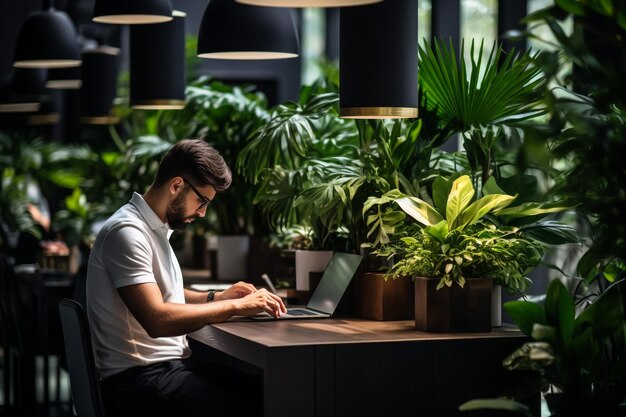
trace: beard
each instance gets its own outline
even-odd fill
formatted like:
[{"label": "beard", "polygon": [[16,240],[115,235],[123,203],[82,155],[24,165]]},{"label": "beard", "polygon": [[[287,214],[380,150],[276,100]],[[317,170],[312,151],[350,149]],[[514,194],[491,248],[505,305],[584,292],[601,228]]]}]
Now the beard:
[{"label": "beard", "polygon": [[180,195],[176,197],[172,203],[168,207],[166,213],[167,223],[171,229],[179,231],[183,230],[191,223],[186,221],[198,217],[195,215],[189,216],[185,216],[185,196],[182,192]]}]

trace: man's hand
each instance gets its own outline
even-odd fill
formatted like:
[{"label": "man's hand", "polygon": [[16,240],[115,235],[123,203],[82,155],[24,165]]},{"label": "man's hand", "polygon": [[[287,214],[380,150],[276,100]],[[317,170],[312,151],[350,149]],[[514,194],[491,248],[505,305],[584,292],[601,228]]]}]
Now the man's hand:
[{"label": "man's hand", "polygon": [[281,299],[276,295],[269,292],[265,289],[261,289],[249,294],[244,297],[234,301],[236,314],[246,316],[250,316],[265,312],[275,317],[280,317],[281,314],[286,313],[286,309]]},{"label": "man's hand", "polygon": [[256,288],[251,284],[240,281],[236,283],[227,289],[223,291],[215,293],[214,301],[221,301],[231,299],[236,299],[244,297],[256,291]]}]

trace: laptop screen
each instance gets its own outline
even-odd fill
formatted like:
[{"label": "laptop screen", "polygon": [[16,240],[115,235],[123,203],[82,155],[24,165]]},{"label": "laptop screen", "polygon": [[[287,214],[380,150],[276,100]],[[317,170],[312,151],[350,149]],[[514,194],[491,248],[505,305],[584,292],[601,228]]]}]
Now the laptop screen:
[{"label": "laptop screen", "polygon": [[323,275],[307,306],[307,308],[332,315],[337,307],[361,261],[363,256],[336,252]]}]

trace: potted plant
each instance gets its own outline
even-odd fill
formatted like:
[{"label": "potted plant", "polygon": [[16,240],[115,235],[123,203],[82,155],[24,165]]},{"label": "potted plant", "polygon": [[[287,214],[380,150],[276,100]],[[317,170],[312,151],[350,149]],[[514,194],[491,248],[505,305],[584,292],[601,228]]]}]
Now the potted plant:
[{"label": "potted plant", "polygon": [[[523,292],[529,284],[524,275],[540,263],[543,256],[543,244],[531,236],[524,235],[523,229],[503,225],[497,221],[497,215],[520,216],[538,215],[566,209],[566,207],[548,207],[524,205],[509,207],[517,197],[499,193],[486,194],[474,201],[475,189],[469,176],[465,175],[451,181],[439,176],[433,183],[432,199],[434,206],[417,197],[405,196],[397,198],[399,194],[397,190],[379,199],[372,198],[366,208],[389,204],[391,197],[405,214],[417,221],[420,227],[404,229],[404,237],[381,248],[379,252],[387,256],[395,255],[400,258],[388,274],[394,278],[409,277],[415,280],[415,307],[416,327],[421,330],[432,331],[489,331],[491,327],[491,295],[493,281],[497,281],[510,291]],[[380,222],[379,227],[389,227],[380,216],[373,215],[367,220],[370,224]],[[563,230],[573,233],[567,225],[553,224]],[[494,187],[488,185],[483,188],[487,192]],[[389,216],[389,211],[382,215]]]},{"label": "potted plant", "polygon": [[577,314],[574,298],[558,278],[550,284],[543,306],[529,301],[517,301],[506,303],[505,307],[520,329],[533,340],[525,344],[502,362],[507,369],[539,371],[540,380],[534,389],[546,391],[551,387],[553,391],[551,399],[548,403],[553,416],[616,416],[623,412],[626,389],[626,280],[621,280],[612,284]]}]

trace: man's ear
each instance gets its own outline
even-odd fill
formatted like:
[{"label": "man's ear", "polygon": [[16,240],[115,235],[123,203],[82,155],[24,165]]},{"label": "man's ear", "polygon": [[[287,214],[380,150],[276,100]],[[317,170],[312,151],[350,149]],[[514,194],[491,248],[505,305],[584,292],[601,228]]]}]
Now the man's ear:
[{"label": "man's ear", "polygon": [[180,177],[174,177],[169,180],[168,185],[168,190],[171,195],[174,195],[182,189],[184,188],[184,180]]}]

